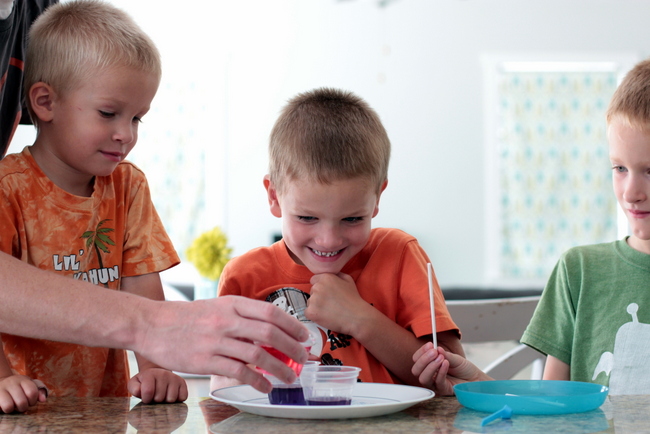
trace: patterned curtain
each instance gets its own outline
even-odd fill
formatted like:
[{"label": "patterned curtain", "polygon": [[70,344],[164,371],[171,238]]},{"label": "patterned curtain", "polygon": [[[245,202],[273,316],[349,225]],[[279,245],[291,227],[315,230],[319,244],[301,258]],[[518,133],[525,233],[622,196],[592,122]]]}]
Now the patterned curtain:
[{"label": "patterned curtain", "polygon": [[612,189],[606,134],[605,111],[617,84],[616,72],[514,72],[500,71],[498,75],[497,139],[498,233],[499,276],[511,279],[546,279],[562,252],[573,246],[614,240],[617,236],[616,215],[617,204]]}]

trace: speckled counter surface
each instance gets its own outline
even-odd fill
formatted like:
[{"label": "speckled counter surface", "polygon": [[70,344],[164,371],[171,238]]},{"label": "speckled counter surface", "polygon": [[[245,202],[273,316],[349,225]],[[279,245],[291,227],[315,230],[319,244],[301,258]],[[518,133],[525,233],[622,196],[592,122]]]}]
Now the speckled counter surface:
[{"label": "speckled counter surface", "polygon": [[567,433],[589,433],[600,432],[633,433],[650,432],[650,396],[609,397],[601,408],[586,413],[554,416],[534,416],[514,415],[512,419],[494,422],[481,429],[480,422],[486,414],[473,411],[462,407],[455,398],[434,398],[397,413],[380,417],[338,420],[312,420],[269,418],[241,412],[234,408],[208,398],[190,398],[186,403],[166,405],[141,405],[137,399],[121,398],[53,398],[31,409],[25,414],[0,415],[0,433],[212,433],[275,433],[279,434],[306,433],[443,433],[483,432],[536,433],[562,432]]}]

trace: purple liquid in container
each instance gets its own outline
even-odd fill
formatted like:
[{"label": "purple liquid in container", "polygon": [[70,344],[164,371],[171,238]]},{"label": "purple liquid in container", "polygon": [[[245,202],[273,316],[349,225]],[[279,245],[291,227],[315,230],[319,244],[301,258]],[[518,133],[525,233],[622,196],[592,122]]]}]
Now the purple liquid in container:
[{"label": "purple liquid in container", "polygon": [[318,405],[322,406],[327,405],[327,406],[342,405],[350,405],[352,400],[340,397],[321,397],[314,399],[310,399],[306,401],[307,405],[314,406],[318,406]]},{"label": "purple liquid in container", "polygon": [[306,404],[304,399],[302,387],[274,387],[270,393],[268,394],[269,402],[274,405],[304,405]]}]

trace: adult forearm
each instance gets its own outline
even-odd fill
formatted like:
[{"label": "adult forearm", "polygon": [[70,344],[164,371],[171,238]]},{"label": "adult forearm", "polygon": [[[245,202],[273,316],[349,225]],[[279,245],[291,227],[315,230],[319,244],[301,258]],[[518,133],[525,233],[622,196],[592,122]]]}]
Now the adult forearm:
[{"label": "adult forearm", "polygon": [[148,309],[138,297],[106,290],[90,284],[37,269],[4,253],[0,253],[0,323],[0,332],[15,334],[29,337],[68,342],[92,346],[101,346],[117,348],[126,348],[132,346],[135,341],[134,331],[142,319],[130,312],[134,309]]},{"label": "adult forearm", "polygon": [[308,332],[300,322],[270,303],[238,297],[220,297],[216,299],[187,302],[157,301],[119,291],[107,290],[87,283],[40,270],[0,252],[0,332],[85,345],[129,349],[141,354],[152,362],[167,369],[192,373],[225,375],[249,384],[261,391],[268,392],[272,387],[260,373],[250,368],[249,364],[259,366],[287,382],[295,381],[295,375],[286,365],[253,342],[258,342],[275,348],[301,363],[307,360],[307,354],[299,342],[307,340]]}]

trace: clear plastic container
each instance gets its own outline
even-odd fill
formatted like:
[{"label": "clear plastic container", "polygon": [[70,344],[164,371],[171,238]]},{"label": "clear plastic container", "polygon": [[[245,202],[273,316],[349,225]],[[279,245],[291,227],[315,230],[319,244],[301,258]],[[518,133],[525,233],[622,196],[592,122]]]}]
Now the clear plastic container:
[{"label": "clear plastic container", "polygon": [[358,367],[344,366],[321,365],[311,369],[303,370],[300,380],[306,405],[350,405],[352,399],[354,387],[357,381],[359,373],[362,370]]}]

